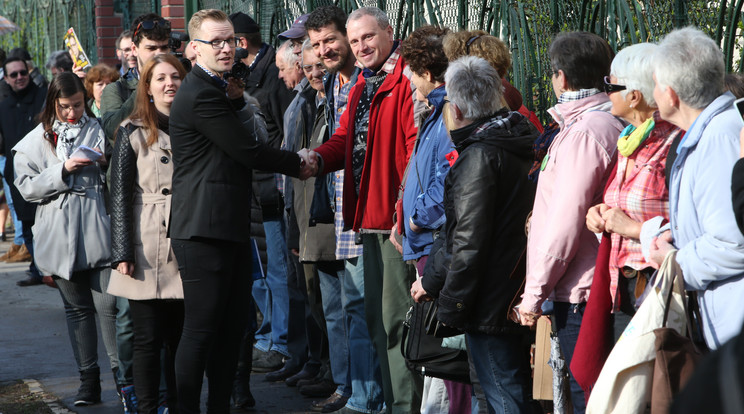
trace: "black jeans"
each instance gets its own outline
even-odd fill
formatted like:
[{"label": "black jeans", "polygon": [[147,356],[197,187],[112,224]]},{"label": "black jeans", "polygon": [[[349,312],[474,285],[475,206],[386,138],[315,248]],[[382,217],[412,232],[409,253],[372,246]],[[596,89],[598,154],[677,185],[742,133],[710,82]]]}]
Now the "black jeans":
[{"label": "black jeans", "polygon": [[177,407],[177,393],[175,377],[175,357],[183,327],[184,309],[183,300],[129,300],[130,312],[133,321],[134,337],[133,369],[135,390],[138,401],[138,413],[143,414],[156,414],[158,409],[161,372],[161,349],[165,347],[164,369],[167,391],[167,403],[169,407]]},{"label": "black jeans", "polygon": [[176,356],[176,378],[179,398],[178,405],[180,414],[199,413],[202,382],[205,370],[209,379],[207,413],[228,413],[233,381],[236,369],[241,341],[247,324],[252,283],[251,244],[210,239],[186,240],[172,239],[172,246],[178,262],[183,285],[185,314],[183,332]]}]

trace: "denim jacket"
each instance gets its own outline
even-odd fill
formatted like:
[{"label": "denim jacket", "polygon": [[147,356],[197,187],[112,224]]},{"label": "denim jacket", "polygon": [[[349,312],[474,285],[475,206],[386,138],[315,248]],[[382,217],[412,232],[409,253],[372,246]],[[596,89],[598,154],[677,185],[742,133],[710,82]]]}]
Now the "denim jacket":
[{"label": "denim jacket", "polygon": [[[451,166],[446,156],[456,151],[443,120],[443,109],[446,92],[443,85],[429,93],[427,97],[434,109],[421,126],[419,138],[409,163],[403,198],[403,208],[405,228],[405,236],[403,240],[403,260],[417,259],[424,255],[428,255],[432,245],[434,231],[442,226],[446,221],[443,203],[444,181]],[[423,230],[417,233],[410,229],[410,219]]]}]

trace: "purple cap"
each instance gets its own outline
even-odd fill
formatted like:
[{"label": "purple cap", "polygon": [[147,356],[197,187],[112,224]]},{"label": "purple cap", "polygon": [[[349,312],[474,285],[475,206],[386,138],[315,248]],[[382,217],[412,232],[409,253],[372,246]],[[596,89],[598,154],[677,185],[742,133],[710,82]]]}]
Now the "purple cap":
[{"label": "purple cap", "polygon": [[299,17],[294,21],[289,29],[279,34],[277,37],[280,41],[284,41],[290,39],[296,39],[301,38],[306,36],[305,22],[306,22],[309,15],[309,14],[304,14]]}]

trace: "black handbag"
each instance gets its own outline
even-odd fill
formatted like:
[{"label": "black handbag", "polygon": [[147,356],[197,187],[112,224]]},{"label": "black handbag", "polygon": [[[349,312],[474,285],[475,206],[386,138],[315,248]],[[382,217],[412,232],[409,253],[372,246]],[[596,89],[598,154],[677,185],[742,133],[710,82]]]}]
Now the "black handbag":
[{"label": "black handbag", "polygon": [[416,303],[409,309],[404,324],[401,345],[401,352],[406,361],[407,366],[414,372],[422,373],[427,376],[434,377],[466,383],[470,383],[468,358],[466,351],[442,347],[442,338],[427,334],[427,317],[432,314],[436,316],[436,301],[427,301],[429,302]]}]

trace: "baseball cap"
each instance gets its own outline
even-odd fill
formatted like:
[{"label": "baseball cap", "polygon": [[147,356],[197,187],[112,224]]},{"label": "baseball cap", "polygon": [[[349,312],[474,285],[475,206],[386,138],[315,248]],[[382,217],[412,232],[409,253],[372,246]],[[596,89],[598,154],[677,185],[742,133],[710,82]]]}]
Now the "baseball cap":
[{"label": "baseball cap", "polygon": [[281,33],[277,36],[280,41],[283,41],[289,39],[295,39],[304,37],[306,34],[305,23],[310,13],[304,14],[299,17],[294,21],[289,29]]},{"label": "baseball cap", "polygon": [[247,34],[256,33],[260,31],[259,27],[255,20],[248,15],[242,12],[238,12],[228,15],[234,27],[235,33],[242,33]]}]

